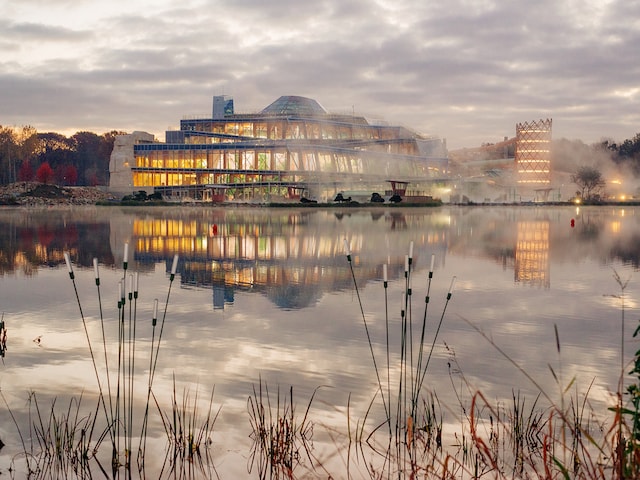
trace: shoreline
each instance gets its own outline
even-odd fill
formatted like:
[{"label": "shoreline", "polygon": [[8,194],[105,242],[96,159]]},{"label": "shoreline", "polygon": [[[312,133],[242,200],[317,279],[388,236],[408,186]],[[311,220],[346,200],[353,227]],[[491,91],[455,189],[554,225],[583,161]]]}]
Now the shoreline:
[{"label": "shoreline", "polygon": [[177,201],[117,199],[103,187],[73,186],[63,187],[33,182],[18,182],[13,184],[0,186],[0,207],[11,208],[40,208],[86,206],[155,207],[195,207],[223,208],[322,209],[354,209],[358,208],[377,209],[420,208],[438,208],[444,206],[471,207],[499,207],[590,206],[640,206],[640,200],[622,201],[608,201],[577,203],[572,201],[524,202],[479,202],[449,203],[439,200],[414,202],[403,200],[399,202],[316,202],[288,201],[280,202],[258,201],[236,201],[215,203],[196,200]]}]

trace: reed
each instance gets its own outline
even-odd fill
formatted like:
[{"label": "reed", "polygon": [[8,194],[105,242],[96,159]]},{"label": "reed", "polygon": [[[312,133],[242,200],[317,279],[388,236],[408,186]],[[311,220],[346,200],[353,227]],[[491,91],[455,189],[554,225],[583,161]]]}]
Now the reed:
[{"label": "reed", "polygon": [[[442,442],[442,412],[435,393],[424,390],[425,378],[455,283],[453,279],[442,310],[435,322],[429,322],[428,313],[433,266],[433,255],[427,279],[424,310],[417,328],[413,318],[412,244],[408,254],[405,258],[404,283],[399,319],[400,340],[397,346],[390,345],[387,266],[383,265],[383,282],[385,305],[385,343],[386,375],[380,372],[380,354],[376,356],[370,328],[358,293],[357,297],[378,384],[377,392],[358,427],[355,441],[360,442],[361,458],[365,460],[365,443],[379,456],[379,462],[369,469],[370,478],[482,478],[576,478],[588,480],[613,478],[622,479],[640,478],[640,350],[636,351],[630,375],[634,376],[632,383],[623,389],[626,366],[624,350],[625,294],[628,282],[613,275],[620,288],[621,316],[621,370],[613,421],[594,410],[589,400],[592,384],[583,392],[579,391],[576,377],[563,379],[561,340],[556,325],[554,329],[558,360],[556,366],[548,365],[558,389],[558,400],[486,333],[468,319],[462,319],[531,383],[538,393],[530,404],[518,391],[513,391],[510,405],[495,404],[467,382],[455,360],[455,353],[445,344],[453,359],[449,360],[451,378],[462,415],[459,420],[460,431],[452,433],[455,440],[446,450]],[[377,398],[386,417],[383,424],[374,424],[369,434],[365,434],[365,425]],[[358,288],[349,245],[345,239],[346,255],[356,292]],[[463,388],[471,396],[468,404],[454,385],[453,374],[461,378]],[[386,442],[381,426],[389,425]],[[630,397],[623,402],[623,391]],[[633,336],[640,335],[639,326]],[[393,378],[392,371],[400,372]],[[391,365],[393,357],[398,364]]]},{"label": "reed", "polygon": [[[310,420],[309,413],[315,396],[318,389],[314,390],[308,402],[304,415],[300,419],[296,413],[293,391],[293,386],[289,388],[288,394],[282,394],[278,386],[274,400],[269,392],[268,384],[263,382],[260,377],[257,391],[254,384],[252,395],[248,399],[247,407],[252,431],[250,435],[252,442],[248,463],[248,470],[251,474],[255,467],[258,478],[263,479],[298,478],[293,472],[299,468],[305,468],[311,472],[315,472],[315,466],[322,467],[321,463],[315,462],[312,452],[312,446],[314,423]],[[305,465],[305,459],[310,463]]]},{"label": "reed", "polygon": [[4,363],[4,358],[6,353],[7,347],[7,330],[4,319],[4,312],[0,320],[0,356]]},{"label": "reed", "polygon": [[[90,336],[89,320],[86,316],[78,291],[75,274],[69,253],[64,253],[65,262],[74,291],[98,389],[96,408],[87,412],[81,407],[82,397],[71,399],[66,411],[59,411],[54,399],[47,415],[40,409],[35,392],[29,395],[29,432],[23,432],[3,396],[4,402],[20,435],[27,473],[38,478],[65,478],[69,477],[88,478],[97,470],[107,478],[133,478],[134,432],[140,431],[137,449],[138,473],[141,478],[145,478],[145,460],[149,418],[152,408],[156,408],[164,425],[168,443],[171,447],[171,474],[180,476],[196,464],[203,474],[211,463],[209,448],[217,413],[212,415],[213,393],[211,398],[208,413],[201,419],[198,410],[198,394],[191,403],[188,393],[179,404],[174,388],[170,413],[163,410],[153,391],[153,386],[168,309],[172,285],[176,275],[178,256],[174,256],[163,310],[158,330],[158,300],[154,299],[150,349],[147,354],[148,373],[138,372],[135,359],[146,353],[137,348],[139,283],[138,273],[128,273],[128,244],[125,244],[122,273],[117,296],[117,357],[112,359],[102,304],[101,283],[97,259],[92,260],[97,294],[101,338],[97,341]],[[110,466],[103,465],[104,448],[108,448]],[[144,404],[144,414],[137,416],[134,412]],[[135,391],[145,391],[143,398],[136,398]],[[95,347],[99,345],[103,348],[101,354]],[[138,383],[144,385],[143,389],[136,388]]]},{"label": "reed", "polygon": [[[618,405],[610,410],[616,413],[617,441],[616,457],[617,461],[617,471],[619,478],[640,478],[640,349],[635,351],[631,365],[631,369],[628,373],[631,377],[631,382],[625,387],[625,371],[628,366],[625,357],[625,329],[626,291],[630,278],[623,280],[615,269],[612,275],[620,290],[620,294],[611,296],[620,299],[621,325],[621,339],[620,343],[621,353],[621,371],[617,390]],[[633,338],[637,338],[640,333],[640,323],[633,332]],[[624,402],[624,395],[628,395],[628,401]],[[610,430],[614,432],[614,427]]]},{"label": "reed", "polygon": [[189,390],[183,391],[181,401],[178,397],[176,390],[175,374],[173,378],[172,405],[170,412],[164,412],[158,407],[169,443],[162,471],[167,470],[170,476],[175,476],[182,472],[186,472],[189,478],[193,478],[197,474],[202,478],[212,478],[217,475],[213,464],[209,447],[212,443],[214,425],[220,412],[220,407],[214,414],[213,409],[213,403],[214,389],[211,394],[206,415],[202,418],[199,411],[199,398],[197,390],[192,400]]},{"label": "reed", "polygon": [[66,411],[56,412],[54,401],[50,408],[47,417],[41,413],[35,394],[31,394],[29,399],[30,405],[34,406],[36,414],[36,420],[33,424],[33,432],[38,442],[39,447],[47,453],[41,456],[44,460],[38,467],[41,471],[39,476],[56,478],[67,477],[72,474],[81,477],[86,476],[90,473],[89,462],[92,447],[90,443],[91,433],[95,424],[93,415],[82,416],[81,411],[82,396],[70,399]]},{"label": "reed", "polygon": [[[425,389],[426,377],[457,279],[452,279],[441,311],[434,316],[429,310],[435,258],[433,254],[424,289],[424,306],[414,309],[413,242],[405,259],[402,298],[396,323],[389,316],[388,286],[388,265],[382,265],[385,319],[383,352],[376,351],[371,324],[364,313],[349,245],[345,240],[346,257],[355,288],[375,375],[376,391],[362,419],[352,422],[350,397],[347,410],[346,478],[352,478],[351,466],[361,460],[370,478],[521,479],[640,479],[640,350],[636,351],[631,365],[625,361],[624,347],[625,297],[628,282],[614,275],[620,289],[621,321],[621,369],[612,422],[593,409],[589,400],[592,384],[581,393],[575,376],[565,380],[562,365],[562,345],[558,328],[554,324],[557,364],[548,366],[558,390],[558,396],[549,392],[486,333],[468,319],[463,320],[538,391],[531,403],[515,389],[507,403],[491,401],[467,381],[455,357],[455,351],[448,346],[451,382],[459,405],[441,405],[436,393]],[[0,389],[0,395],[19,433],[27,474],[34,478],[91,477],[97,469],[107,478],[132,477],[134,431],[140,430],[137,454],[139,476],[144,479],[149,417],[154,408],[159,412],[168,445],[161,475],[176,478],[217,478],[209,448],[220,409],[213,411],[213,390],[205,413],[201,412],[198,391],[192,396],[188,389],[178,396],[175,375],[170,409],[163,409],[153,387],[172,286],[179,258],[174,256],[163,312],[159,315],[159,300],[153,300],[150,347],[146,361],[149,371],[141,375],[135,368],[141,352],[136,345],[139,288],[137,274],[128,274],[128,246],[125,246],[123,273],[118,292],[118,332],[117,359],[110,358],[102,306],[98,262],[93,259],[102,337],[98,343],[90,337],[69,254],[64,255],[74,290],[98,388],[98,401],[94,408],[84,411],[82,394],[60,410],[55,399],[49,409],[41,409],[35,393],[29,393],[29,431],[22,431]],[[318,388],[311,395],[303,415],[298,414],[292,390],[272,392],[261,377],[246,401],[253,443],[248,458],[248,471],[261,478],[340,477],[326,471],[322,460],[313,455],[314,423],[309,416]],[[444,414],[458,407],[460,413],[452,443],[445,444]],[[101,447],[110,448],[111,464],[103,467],[98,457]],[[136,381],[143,381],[144,399],[135,399]],[[134,408],[144,403],[140,426],[135,423]],[[370,417],[381,408],[385,418],[372,424]],[[398,344],[392,343],[394,323],[400,329]],[[356,444],[356,459],[351,459],[351,444]],[[460,380],[460,390],[455,386],[454,377]],[[102,355],[93,347],[102,344]],[[640,336],[640,324],[632,336]],[[625,389],[626,375],[632,379]]]},{"label": "reed", "polygon": [[[626,393],[629,397],[628,406],[623,406],[620,411],[620,421],[624,435],[620,447],[620,469],[622,478],[640,478],[640,349],[635,352],[632,363],[632,367],[628,374],[633,377],[633,382],[627,386]],[[638,337],[640,333],[640,323],[633,333],[634,338]]]},{"label": "reed", "polygon": [[[433,325],[429,325],[429,314],[430,294],[434,271],[435,256],[432,255],[424,293],[423,310],[414,317],[413,299],[414,295],[413,282],[413,241],[409,246],[409,253],[405,256],[404,271],[404,286],[400,308],[400,332],[399,345],[395,346],[391,344],[388,291],[388,266],[383,264],[383,278],[385,318],[384,361],[380,362],[376,355],[373,341],[360,296],[348,240],[344,239],[345,252],[357,297],[378,386],[378,395],[382,403],[385,419],[382,425],[375,426],[371,434],[366,436],[368,442],[376,444],[374,449],[389,459],[385,468],[403,472],[408,468],[417,473],[419,460],[424,452],[434,446],[441,447],[441,426],[436,421],[435,398],[425,391],[424,384],[437,339],[443,323],[448,305],[455,287],[456,277],[452,279],[442,310]],[[386,423],[388,433],[387,444],[373,442],[371,437]],[[369,412],[367,412],[360,428],[364,428]],[[431,450],[429,463],[435,461]],[[386,369],[386,374],[381,373],[379,365]],[[434,330],[429,336],[428,328]],[[399,372],[394,377],[391,372]]]},{"label": "reed", "polygon": [[[623,370],[620,374],[618,390],[615,395],[616,405],[609,408],[614,414],[613,419],[608,418],[591,406],[589,398],[593,380],[582,394],[578,389],[576,377],[564,381],[562,377],[561,344],[558,329],[554,326],[558,359],[558,368],[548,367],[559,389],[559,400],[555,401],[524,369],[508,356],[502,348],[471,322],[465,319],[497,351],[511,362],[539,391],[539,396],[547,400],[548,405],[543,411],[546,417],[544,421],[541,412],[530,413],[526,424],[521,415],[508,419],[501,428],[509,436],[513,448],[501,457],[502,462],[507,458],[514,459],[514,465],[507,471],[519,478],[577,478],[589,480],[598,479],[638,479],[640,460],[640,439],[637,420],[640,404],[637,394],[640,383],[639,367],[640,363],[640,350],[635,353],[632,370],[627,374],[635,376],[625,390],[630,398],[625,402],[621,393],[627,373]],[[475,392],[473,400],[471,428],[473,440],[483,464],[505,473],[504,467],[498,464],[485,439],[477,427],[481,422],[476,414],[480,405],[494,414],[495,410],[480,392]],[[621,300],[622,324],[624,320],[624,296],[627,282],[618,282],[622,294],[614,296]],[[626,366],[621,348],[621,364]],[[624,345],[624,327],[620,342]],[[501,474],[498,478],[508,478],[507,474]],[[634,333],[635,337],[640,331],[639,326]],[[514,407],[514,413],[522,410]]]}]

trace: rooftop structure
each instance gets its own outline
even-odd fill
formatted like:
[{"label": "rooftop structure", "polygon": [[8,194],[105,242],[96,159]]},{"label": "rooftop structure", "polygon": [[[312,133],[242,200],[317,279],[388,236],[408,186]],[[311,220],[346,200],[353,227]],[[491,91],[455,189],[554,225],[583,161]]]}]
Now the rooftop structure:
[{"label": "rooftop structure", "polygon": [[159,192],[166,196],[191,198],[209,201],[298,199],[302,197],[328,201],[341,191],[377,192],[383,194],[390,190],[389,180],[407,182],[416,190],[427,191],[434,180],[447,176],[448,164],[445,140],[418,134],[404,127],[370,124],[364,116],[328,113],[316,100],[298,96],[282,96],[258,113],[236,114],[232,97],[216,96],[213,100],[212,118],[191,118],[180,120],[180,130],[166,132],[166,142],[150,141],[148,134],[137,132],[116,140],[110,167],[112,191],[127,193],[138,190]]}]

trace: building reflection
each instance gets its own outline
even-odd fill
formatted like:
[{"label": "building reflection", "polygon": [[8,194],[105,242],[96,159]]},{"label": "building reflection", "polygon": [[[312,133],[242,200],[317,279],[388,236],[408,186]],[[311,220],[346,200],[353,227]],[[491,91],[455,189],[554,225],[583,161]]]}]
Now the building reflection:
[{"label": "building reflection", "polygon": [[[408,232],[406,244],[394,241],[389,245],[388,232],[396,230],[400,223],[405,230],[409,224],[416,226],[424,216],[413,216],[408,220],[400,211],[371,218],[369,213],[352,218],[350,213],[342,215],[295,212],[278,215],[245,215],[218,213],[214,216],[194,218],[137,217],[133,222],[132,243],[135,247],[135,261],[141,263],[166,262],[166,269],[170,267],[168,260],[177,252],[180,259],[178,268],[182,285],[212,288],[214,308],[219,309],[234,301],[235,291],[250,290],[263,293],[280,308],[301,308],[315,304],[325,292],[350,288],[353,281],[344,250],[345,237],[350,246],[353,262],[358,269],[358,283],[382,279],[382,263],[389,262],[389,277],[402,275],[404,267],[404,253],[399,248],[407,249],[412,237]],[[446,231],[443,224],[438,233],[431,224],[430,232],[415,240],[415,251],[428,244],[433,251],[446,249]],[[357,221],[357,225],[346,227],[341,226],[342,221]]]},{"label": "building reflection", "polygon": [[594,208],[588,209],[540,209],[517,208],[497,209],[469,209],[452,216],[448,250],[449,254],[490,258],[501,264],[504,270],[513,270],[514,283],[545,288],[551,288],[551,264],[575,259],[596,258],[603,262],[619,261],[637,267],[640,263],[640,254],[637,246],[640,233],[635,210]]},{"label": "building reflection", "polygon": [[550,243],[550,226],[549,221],[543,220],[541,221],[521,221],[517,223],[517,237],[515,251],[514,277],[516,282],[542,287],[549,288],[550,284],[550,261],[549,257]]}]

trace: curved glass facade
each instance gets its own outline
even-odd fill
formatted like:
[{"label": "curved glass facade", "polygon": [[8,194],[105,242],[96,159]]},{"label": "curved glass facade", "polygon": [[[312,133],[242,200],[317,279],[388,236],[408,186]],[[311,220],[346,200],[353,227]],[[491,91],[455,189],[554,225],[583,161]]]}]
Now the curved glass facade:
[{"label": "curved glass facade", "polygon": [[278,197],[295,198],[301,195],[325,200],[341,190],[357,190],[383,192],[389,188],[389,178],[416,183],[444,176],[447,172],[447,156],[444,142],[440,139],[423,137],[403,127],[369,124],[364,117],[328,114],[316,101],[302,97],[282,97],[258,114],[225,114],[223,118],[185,119],[180,122],[180,130],[167,132],[167,141],[138,144],[134,146],[133,187],[154,188],[166,194],[183,195],[201,199],[223,200]]}]

